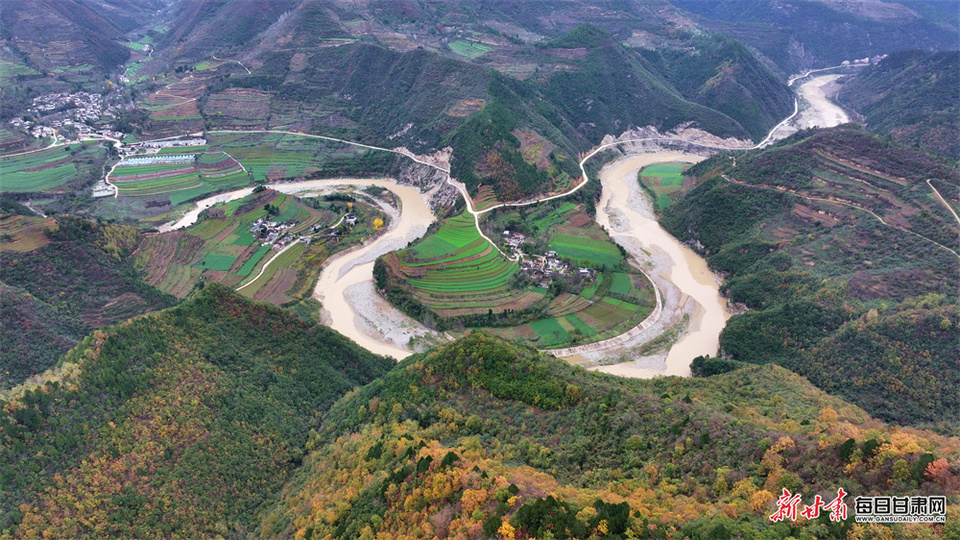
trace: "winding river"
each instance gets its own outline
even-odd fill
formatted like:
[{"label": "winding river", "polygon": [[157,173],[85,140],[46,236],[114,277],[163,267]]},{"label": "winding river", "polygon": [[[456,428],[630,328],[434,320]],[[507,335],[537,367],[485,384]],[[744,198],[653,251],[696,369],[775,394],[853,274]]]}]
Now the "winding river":
[{"label": "winding river", "polygon": [[[662,375],[689,376],[689,363],[696,355],[717,354],[720,333],[729,317],[725,299],[719,295],[720,278],[708,268],[706,261],[661,228],[652,215],[637,182],[637,172],[648,165],[664,162],[698,162],[705,156],[664,151],[624,157],[604,167],[600,173],[602,192],[596,218],[636,261],[644,261],[653,268],[651,276],[658,288],[671,290],[664,302],[664,318],[676,320],[681,311],[690,315],[684,334],[669,350],[665,364],[652,367],[629,362],[597,368],[602,371],[630,377],[650,377]],[[372,294],[373,264],[377,257],[403,247],[423,235],[435,218],[426,201],[428,197],[412,187],[399,185],[389,180],[353,179],[329,179],[267,184],[271,188],[288,194],[317,192],[336,186],[380,186],[393,192],[401,203],[399,211],[393,210],[388,230],[371,243],[333,255],[321,271],[313,296],[323,303],[322,316],[325,323],[372,352],[401,359],[413,353],[395,338],[387,339],[386,332],[371,330],[371,319],[389,325],[416,327],[413,336],[430,332]],[[819,77],[801,86],[800,92],[811,97],[806,122],[827,127],[847,121],[845,115],[824,97],[821,88],[835,77]],[[240,198],[252,193],[251,187],[200,200],[194,209],[175,222],[160,227],[161,233],[194,224],[202,210],[215,204]],[[778,126],[774,132],[792,122],[792,117]],[[365,288],[366,294],[357,295],[358,288]]]},{"label": "winding river", "polygon": [[600,367],[599,371],[634,377],[650,377],[658,375],[690,375],[690,360],[699,355],[717,355],[719,336],[730,316],[726,309],[726,300],[717,292],[722,280],[709,269],[705,260],[664,230],[654,218],[638,202],[642,197],[637,179],[637,171],[649,165],[662,162],[686,162],[693,163],[703,160],[704,156],[667,152],[661,152],[623,158],[606,166],[599,174],[603,188],[596,218],[618,243],[622,245],[635,260],[658,259],[657,269],[651,277],[661,289],[664,280],[678,289],[683,296],[673,302],[665,300],[665,316],[672,311],[676,313],[681,305],[693,303],[686,308],[692,312],[686,331],[678,342],[674,344],[667,355],[665,368],[659,369],[638,366],[633,362]]}]

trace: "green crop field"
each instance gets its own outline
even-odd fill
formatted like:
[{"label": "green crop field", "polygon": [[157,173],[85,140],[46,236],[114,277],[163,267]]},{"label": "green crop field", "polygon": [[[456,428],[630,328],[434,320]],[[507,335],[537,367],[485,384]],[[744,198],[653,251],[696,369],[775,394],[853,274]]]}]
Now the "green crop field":
[{"label": "green crop field", "polygon": [[633,286],[629,275],[624,273],[617,272],[612,274],[612,282],[609,290],[614,293],[626,295],[629,294]]},{"label": "green crop field", "polygon": [[648,166],[641,171],[641,176],[646,177],[655,177],[660,178],[661,185],[668,186],[681,185],[683,181],[683,173],[688,165],[673,163],[659,163]]},{"label": "green crop field", "polygon": [[235,159],[223,152],[196,153],[200,148],[163,149],[160,155],[192,155],[197,157],[193,162],[167,163],[144,165],[127,165],[122,162],[109,176],[109,181],[117,186],[118,194],[125,197],[152,196],[167,194],[174,205],[182,203],[213,192],[245,186],[249,183],[249,176]]},{"label": "green crop field", "polygon": [[551,318],[533,322],[530,325],[539,337],[539,345],[547,347],[570,342],[570,335],[567,330],[563,328],[557,319]]},{"label": "green crop field", "polygon": [[465,213],[444,221],[438,230],[411,247],[397,252],[395,261],[398,271],[405,276],[405,280],[413,289],[414,295],[424,304],[434,309],[452,309],[472,307],[479,311],[495,308],[504,303],[510,303],[526,291],[511,291],[508,285],[509,279],[519,271],[519,266],[501,255],[496,249],[479,235],[472,216]]},{"label": "green crop field", "polygon": [[273,133],[223,133],[211,132],[209,136],[212,144],[220,145],[224,151],[241,163],[255,181],[266,181],[326,174],[334,175],[353,174],[371,175],[379,171],[387,172],[395,157],[385,152],[366,149],[342,143],[293,134]]},{"label": "green crop field", "polygon": [[238,270],[236,274],[240,276],[246,276],[250,274],[254,268],[260,261],[266,253],[271,250],[269,246],[261,246]]},{"label": "green crop field", "polygon": [[597,334],[597,330],[583,322],[576,314],[570,314],[565,316],[565,319],[571,324],[585,336],[587,337],[591,337]]},{"label": "green crop field", "polygon": [[88,170],[90,161],[101,158],[105,150],[98,147],[96,143],[89,142],[56,147],[12,157],[0,158],[0,191],[20,193],[44,191],[58,187],[78,177],[82,172],[77,166],[78,162]]},{"label": "green crop field", "polygon": [[463,40],[457,40],[449,44],[450,49],[457,54],[469,58],[476,58],[490,51],[490,47],[482,44]]},{"label": "green crop field", "polygon": [[198,265],[206,270],[225,271],[229,270],[236,261],[236,257],[212,253],[208,253]]},{"label": "green crop field", "polygon": [[534,226],[541,231],[546,231],[554,225],[560,222],[565,218],[565,214],[576,208],[576,204],[571,202],[565,202],[563,205],[540,218],[533,221]]},{"label": "green crop field", "polygon": [[13,78],[19,75],[27,76],[38,75],[41,73],[20,62],[11,62],[0,59],[0,79],[7,78]]},{"label": "green crop field", "polygon": [[674,163],[660,163],[651,165],[643,169],[639,175],[639,180],[646,191],[655,198],[658,209],[663,209],[671,205],[673,201],[672,194],[679,194],[682,190],[685,170],[690,166],[688,164]]},{"label": "green crop field", "polygon": [[583,259],[610,267],[615,267],[622,261],[623,257],[616,245],[609,241],[573,236],[566,234],[554,234],[548,244],[548,248],[557,252],[558,256],[577,260]]}]

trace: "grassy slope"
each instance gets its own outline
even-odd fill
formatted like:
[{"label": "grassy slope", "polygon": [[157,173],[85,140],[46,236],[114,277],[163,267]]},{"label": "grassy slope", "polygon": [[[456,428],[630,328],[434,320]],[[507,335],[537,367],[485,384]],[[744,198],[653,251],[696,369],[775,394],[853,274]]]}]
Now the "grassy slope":
[{"label": "grassy slope", "polygon": [[[403,362],[392,373],[339,401],[325,417],[323,430],[306,444],[312,452],[261,525],[260,537],[351,538],[498,537],[511,537],[508,522],[518,538],[542,537],[547,529],[557,538],[601,536],[601,520],[606,520],[607,534],[659,538],[714,537],[724,531],[732,537],[842,537],[851,526],[852,516],[843,524],[830,523],[826,516],[813,522],[773,525],[766,519],[782,486],[803,494],[806,503],[819,493],[829,502],[840,485],[849,493],[942,493],[944,486],[925,481],[922,468],[931,458],[954,455],[960,441],[920,432],[885,427],[854,406],[819,391],[802,378],[776,366],[756,366],[710,379],[627,380],[589,372],[480,332],[473,335]],[[878,459],[864,460],[860,447],[873,454],[871,439],[888,442]],[[933,533],[928,526],[896,527],[900,536]],[[851,453],[839,448],[850,437]],[[934,454],[921,460],[923,446]]]},{"label": "grassy slope", "polygon": [[[706,180],[663,214],[662,224],[683,241],[698,242],[712,267],[728,274],[723,287],[733,301],[743,303],[752,310],[731,319],[721,337],[722,350],[736,359],[756,363],[775,362],[795,370],[823,388],[829,388],[885,420],[912,423],[944,421],[956,427],[960,421],[957,415],[956,324],[960,318],[955,299],[939,295],[957,287],[958,263],[956,256],[906,231],[883,225],[863,210],[805,199],[774,189],[759,189],[730,183],[718,176],[722,173],[745,184],[778,186],[814,197],[840,197],[869,210],[910,231],[941,242],[956,250],[960,235],[953,219],[933,196],[923,180],[929,176],[942,178],[945,188],[960,185],[960,179],[944,165],[919,152],[896,146],[863,132],[839,129],[801,134],[775,148],[738,157],[735,168],[726,157],[714,158],[690,170]],[[892,348],[881,352],[851,334],[864,330]],[[929,331],[915,332],[905,318]],[[876,394],[882,388],[886,403]]]},{"label": "grassy slope", "polygon": [[59,218],[57,230],[45,233],[52,242],[30,252],[3,251],[0,280],[5,286],[3,290],[4,309],[0,311],[4,329],[4,341],[9,347],[3,347],[0,387],[8,388],[49,367],[84,335],[98,327],[173,305],[177,300],[141,282],[129,256],[140,242],[140,235],[132,227],[102,226],[77,218]]},{"label": "grassy slope", "polygon": [[0,494],[0,528],[29,538],[47,529],[56,537],[241,535],[257,522],[258,511],[301,460],[303,443],[316,421],[316,414],[348,390],[385,372],[393,362],[370,354],[327,328],[307,324],[269,305],[249,301],[214,283],[178,307],[94,333],[68,354],[46,384],[4,400],[0,423],[0,475],[4,489]]}]

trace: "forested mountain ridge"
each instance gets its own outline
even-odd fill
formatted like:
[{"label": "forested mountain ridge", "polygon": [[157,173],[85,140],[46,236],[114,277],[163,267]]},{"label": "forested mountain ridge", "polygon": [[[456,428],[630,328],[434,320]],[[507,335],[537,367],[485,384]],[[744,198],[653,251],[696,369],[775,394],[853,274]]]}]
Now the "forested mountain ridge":
[{"label": "forested mountain ridge", "polygon": [[0,246],[0,317],[4,330],[0,335],[0,388],[7,389],[54,365],[60,356],[79,342],[86,334],[100,327],[117,323],[132,317],[174,305],[177,299],[143,283],[130,257],[142,241],[142,234],[132,227],[103,224],[67,216],[52,218],[7,214],[0,214],[0,226],[4,234]]},{"label": "forested mountain ridge", "polygon": [[305,324],[294,316],[268,304],[249,301],[218,284],[208,284],[196,296],[177,307],[95,332],[63,358],[41,383],[4,396],[0,416],[0,535],[74,537],[242,536],[258,523],[258,512],[300,462],[308,432],[316,426],[317,414],[347,391],[388,371],[394,362],[371,354],[326,327]]},{"label": "forested mountain ridge", "polygon": [[[405,361],[383,378],[343,398],[325,415],[322,429],[306,443],[310,452],[259,529],[260,538],[541,538],[572,538],[845,537],[861,525],[831,522],[825,512],[820,519],[775,524],[767,520],[783,487],[811,501],[815,493],[832,501],[838,487],[859,495],[889,493],[939,493],[953,488],[954,474],[930,483],[925,472],[936,459],[953,459],[959,440],[880,424],[856,407],[813,388],[806,380],[776,366],[756,366],[708,379],[632,380],[594,373],[480,332]],[[893,526],[898,538],[921,538],[943,531],[926,525]]]},{"label": "forested mountain ridge", "polygon": [[874,132],[890,136],[896,141],[930,150],[955,159],[960,158],[960,73],[960,51],[936,52],[910,50],[893,53],[881,61],[846,79],[837,97],[840,102],[861,115],[866,128]]},{"label": "forested mountain ridge", "polygon": [[956,290],[960,276],[960,228],[947,208],[935,197],[927,179],[955,206],[960,200],[960,178],[950,163],[849,127],[802,132],[769,149],[712,158],[689,171],[702,182],[681,201],[665,211],[660,222],[675,236],[696,246],[713,268],[726,274],[722,291],[749,310],[730,319],[720,338],[723,353],[735,359],[755,363],[775,362],[809,378],[813,383],[854,402],[885,421],[919,424],[944,423],[950,433],[960,424],[960,402],[955,389],[960,383],[958,327],[960,308],[948,291]]}]

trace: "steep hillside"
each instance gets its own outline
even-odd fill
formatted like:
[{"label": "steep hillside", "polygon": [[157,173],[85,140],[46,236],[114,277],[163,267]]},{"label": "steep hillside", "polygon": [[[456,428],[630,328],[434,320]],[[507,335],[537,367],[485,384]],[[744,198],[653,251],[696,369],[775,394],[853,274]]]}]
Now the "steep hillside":
[{"label": "steep hillside", "polygon": [[693,41],[693,46],[685,49],[666,49],[643,51],[644,56],[678,89],[685,98],[725,114],[736,120],[756,140],[762,139],[768,133],[771,126],[775,125],[792,113],[794,96],[763,64],[740,43],[728,37],[715,36],[699,38]]},{"label": "steep hillside", "polygon": [[[736,122],[719,112],[688,101],[667,82],[639,55],[616,41],[613,36],[593,26],[584,25],[547,46],[570,50],[586,55],[582,61],[574,63],[575,69],[560,71],[549,78],[544,90],[546,96],[589,141],[596,143],[606,134],[619,134],[633,127],[652,125],[665,132],[685,122],[693,122],[695,126],[725,137],[730,136],[746,138],[748,133]],[[772,117],[777,111],[770,111]]]},{"label": "steep hillside", "polygon": [[[502,200],[513,200],[545,188],[561,174],[577,175],[576,163],[568,157],[599,142],[605,135],[651,125],[663,131],[689,124],[725,137],[757,138],[782,119],[792,104],[789,90],[745,51],[732,45],[697,64],[706,77],[686,98],[642,56],[597,27],[583,25],[556,41],[515,52],[545,65],[544,74],[522,81],[470,62],[422,49],[401,52],[369,43],[349,43],[338,25],[320,18],[316,32],[304,33],[309,8],[306,4],[265,33],[256,56],[250,59],[251,74],[236,73],[208,90],[209,98],[201,101],[201,111],[209,123],[220,127],[224,100],[258,100],[254,111],[262,125],[324,134],[393,147],[402,146],[425,152],[448,145],[453,148],[452,173],[472,190],[481,183],[493,185]],[[523,158],[524,144],[518,131],[555,146],[558,150],[538,164]],[[339,46],[303,47],[305,35],[321,36]],[[500,160],[509,165],[511,181],[506,186],[493,171]],[[760,100],[751,96],[765,88],[771,92]]]},{"label": "steep hillside", "polygon": [[0,357],[0,389],[9,388],[52,366],[61,355],[94,329],[173,305],[177,299],[142,282],[130,258],[143,237],[132,227],[100,225],[81,219],[65,217],[55,219],[0,214],[0,230],[3,236],[0,250],[0,301],[4,307],[0,312],[3,327]]},{"label": "steep hillside", "polygon": [[911,48],[946,50],[956,49],[960,18],[947,2],[853,0],[841,2],[822,0],[799,0],[788,2],[773,0],[725,0],[710,2],[695,0],[670,0],[673,4],[690,13],[702,16],[697,22],[707,29],[726,33],[760,51],[787,72],[796,73],[808,68],[836,65],[843,61],[873,56]]},{"label": "steep hillside", "polygon": [[254,37],[265,30],[285,13],[297,7],[299,0],[181,0],[177,4],[171,20],[167,25],[172,29],[157,43],[161,47],[169,47],[173,58],[195,62],[206,59],[211,55],[250,45]]},{"label": "steep hillside", "polygon": [[[29,64],[38,70],[47,71],[91,64],[102,72],[114,69],[129,57],[129,50],[116,41],[136,24],[128,17],[118,19],[104,9],[104,5],[84,0],[61,0],[53,2],[44,0],[25,0],[16,2],[4,2],[0,14],[0,20],[3,24],[5,45],[21,53]],[[154,6],[159,6],[160,2],[153,1]]]},{"label": "steep hillside", "polygon": [[905,423],[944,422],[960,426],[956,388],[960,381],[957,323],[960,319],[956,298],[943,293],[957,289],[960,272],[960,226],[926,182],[928,177],[954,208],[960,201],[960,178],[949,164],[861,131],[840,128],[801,133],[772,148],[735,157],[721,156],[704,162],[689,171],[703,182],[677,204],[665,210],[661,222],[672,234],[698,247],[713,268],[726,274],[723,291],[750,311],[731,318],[720,339],[723,352],[735,359],[755,363],[777,362],[805,376],[820,387],[839,393],[884,420]]},{"label": "steep hillside", "polygon": [[956,159],[960,158],[960,52],[929,52],[912,50],[894,53],[875,65],[867,68],[847,79],[838,97],[841,103],[853,109],[864,117],[865,127],[873,132],[888,135],[898,142],[921,147]]},{"label": "steep hillside", "polygon": [[[766,538],[802,537],[841,538],[854,528],[852,511],[842,523],[829,521],[826,509],[819,519],[773,524],[768,518],[783,487],[803,495],[805,505],[819,494],[826,503],[835,498],[838,487],[857,495],[888,493],[941,493],[953,489],[956,474],[948,471],[935,482],[928,481],[927,465],[938,458],[954,459],[960,441],[922,432],[883,426],[859,409],[812,387],[807,381],[777,366],[756,366],[708,379],[626,380],[587,371],[481,332],[403,362],[385,377],[342,399],[325,416],[323,429],[306,443],[310,454],[285,488],[281,500],[260,524],[260,538],[740,538],[762,534]],[[927,525],[893,526],[897,538],[922,538],[940,531]]]},{"label": "steep hillside", "polygon": [[259,511],[300,462],[308,433],[316,424],[316,415],[347,391],[386,372],[394,362],[368,353],[328,328],[309,325],[269,305],[247,301],[219,284],[210,284],[189,301],[177,307],[92,334],[67,355],[42,385],[3,397],[0,424],[0,533],[29,538],[46,534],[55,537],[242,537],[257,524]]}]

